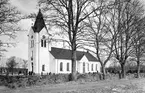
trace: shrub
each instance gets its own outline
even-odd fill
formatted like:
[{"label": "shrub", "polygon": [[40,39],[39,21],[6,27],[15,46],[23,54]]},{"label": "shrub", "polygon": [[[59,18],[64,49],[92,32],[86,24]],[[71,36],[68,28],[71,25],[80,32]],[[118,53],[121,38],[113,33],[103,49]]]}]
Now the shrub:
[{"label": "shrub", "polygon": [[41,76],[33,75],[35,76],[28,76],[27,80],[27,84],[28,86],[39,85],[39,82],[41,82]]},{"label": "shrub", "polygon": [[6,86],[9,88],[14,89],[18,88],[18,87],[17,83],[10,83]]},{"label": "shrub", "polygon": [[100,80],[100,75],[102,74],[96,73],[88,73],[84,74],[79,74],[77,78],[78,81],[85,82],[96,81]]},{"label": "shrub", "polygon": [[[137,66],[136,65],[134,66],[125,66],[125,70],[127,74],[130,73],[132,74],[137,73]],[[112,66],[114,67],[110,67],[106,68],[106,70],[107,72],[117,74],[119,70],[121,70],[120,66]],[[145,65],[140,65],[141,69],[140,67],[140,73],[145,73]]]},{"label": "shrub", "polygon": [[58,74],[56,75],[55,76],[55,83],[57,83],[68,82],[69,80],[69,74]]},{"label": "shrub", "polygon": [[[37,76],[39,75],[27,76],[7,76],[9,77],[4,76],[0,76],[0,81],[3,81],[0,84],[3,85],[7,86],[8,87],[13,89],[21,87],[31,86],[38,85],[50,84],[54,84],[66,82],[70,81],[70,74],[49,74],[51,75]],[[77,81],[75,82],[89,82],[101,80],[101,78],[100,78],[102,75],[98,73],[88,73],[84,74],[77,74]],[[118,74],[114,74],[110,73],[112,74],[107,74],[106,77],[106,79],[116,79],[116,78],[118,79],[119,78]],[[134,78],[135,75],[133,74],[128,74],[128,78]],[[142,72],[141,77],[145,77],[145,74],[143,73]]]},{"label": "shrub", "polygon": [[42,76],[42,82],[43,80],[46,81],[47,79],[47,83],[50,83],[48,84],[52,83],[51,84],[56,83],[68,82],[69,80],[69,74],[50,74],[52,75],[48,75]]}]

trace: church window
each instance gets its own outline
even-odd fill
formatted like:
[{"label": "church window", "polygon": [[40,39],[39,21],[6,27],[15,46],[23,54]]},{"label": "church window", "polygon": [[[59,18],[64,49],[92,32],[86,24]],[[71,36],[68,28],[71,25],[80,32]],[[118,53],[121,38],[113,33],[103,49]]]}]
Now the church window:
[{"label": "church window", "polygon": [[42,37],[42,39],[45,39],[46,38],[44,34]]},{"label": "church window", "polygon": [[42,71],[45,71],[45,65],[42,65]]},{"label": "church window", "polygon": [[88,64],[88,72],[89,70],[89,62]]},{"label": "church window", "polygon": [[44,40],[44,47],[46,47],[46,40]]},{"label": "church window", "polygon": [[41,47],[46,47],[46,38],[43,34],[41,41]]},{"label": "church window", "polygon": [[33,73],[33,69],[34,67],[33,62],[31,62],[32,70]]},{"label": "church window", "polygon": [[92,65],[92,72],[93,70],[93,63]]},{"label": "church window", "polygon": [[67,71],[71,70],[69,68],[69,63],[67,63]]},{"label": "church window", "polygon": [[33,48],[34,46],[34,39],[33,41]]},{"label": "church window", "polygon": [[[35,47],[34,46],[34,40],[31,40],[31,48]],[[31,39],[33,39],[33,35],[32,34]]]},{"label": "church window", "polygon": [[33,50],[31,53],[31,61],[33,61]]},{"label": "church window", "polygon": [[31,39],[33,39],[33,35],[32,34]]},{"label": "church window", "polygon": [[34,46],[34,40],[31,40],[31,48],[35,47]]},{"label": "church window", "polygon": [[61,61],[60,66],[60,71],[63,71],[63,63]]},{"label": "church window", "polygon": [[41,39],[41,47],[43,47],[43,39]]},{"label": "church window", "polygon": [[97,70],[97,63],[96,65],[96,72]]}]

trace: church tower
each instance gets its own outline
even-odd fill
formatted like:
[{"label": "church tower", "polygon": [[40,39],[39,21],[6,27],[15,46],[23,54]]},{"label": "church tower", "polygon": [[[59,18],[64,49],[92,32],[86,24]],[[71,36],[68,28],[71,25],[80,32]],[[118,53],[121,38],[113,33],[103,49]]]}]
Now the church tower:
[{"label": "church tower", "polygon": [[49,57],[50,57],[49,49],[48,38],[49,36],[48,31],[45,24],[43,17],[43,16],[40,9],[39,10],[39,11],[37,15],[36,19],[33,26],[31,27],[28,37],[28,63],[29,61],[28,67],[28,71],[31,71],[37,74],[44,73],[49,73],[50,71]]}]

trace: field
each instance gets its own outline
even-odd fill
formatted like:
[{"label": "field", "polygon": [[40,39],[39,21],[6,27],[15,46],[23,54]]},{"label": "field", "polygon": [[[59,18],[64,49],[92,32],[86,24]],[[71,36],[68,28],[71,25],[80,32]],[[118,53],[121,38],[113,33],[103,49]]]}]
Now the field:
[{"label": "field", "polygon": [[135,78],[133,79],[126,79],[116,80],[118,79],[114,80],[105,80],[93,82],[80,82],[82,81],[76,82],[70,82],[58,84],[45,85],[39,86],[33,86],[24,88],[12,89],[11,89],[4,87],[1,86],[0,89],[0,93],[145,93],[145,78],[135,79]]}]

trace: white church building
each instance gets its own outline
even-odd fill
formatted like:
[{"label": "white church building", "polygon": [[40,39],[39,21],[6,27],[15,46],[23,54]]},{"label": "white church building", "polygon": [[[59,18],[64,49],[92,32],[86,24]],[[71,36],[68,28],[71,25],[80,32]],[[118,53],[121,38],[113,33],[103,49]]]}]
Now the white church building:
[{"label": "white church building", "polygon": [[[40,10],[39,11],[34,24],[31,28],[28,37],[28,71],[32,71],[32,72],[40,74],[41,73],[53,73],[57,74],[64,73],[64,74],[71,73],[72,66],[71,57],[71,50],[62,48],[51,47],[50,43],[48,40],[49,37],[47,28],[46,27],[45,23],[43,19],[43,16]],[[77,57],[77,65],[76,70],[80,73],[87,73],[100,72],[101,65],[100,64],[94,56],[88,52],[81,51],[77,51],[76,55]]]}]

